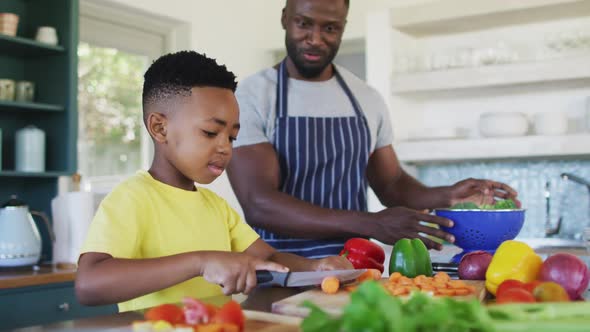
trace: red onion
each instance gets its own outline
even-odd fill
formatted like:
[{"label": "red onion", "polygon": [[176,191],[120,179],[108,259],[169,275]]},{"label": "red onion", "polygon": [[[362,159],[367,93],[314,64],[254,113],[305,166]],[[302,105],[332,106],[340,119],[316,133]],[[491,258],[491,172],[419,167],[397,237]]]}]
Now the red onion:
[{"label": "red onion", "polygon": [[567,253],[557,253],[547,258],[542,265],[539,277],[539,280],[546,281],[552,281],[561,285],[567,292],[571,300],[578,299],[585,291],[589,283],[590,273],[585,263],[579,258],[574,255]]},{"label": "red onion", "polygon": [[492,255],[488,252],[479,250],[480,251],[474,251],[466,254],[461,258],[458,269],[459,278],[466,280],[485,280],[486,271],[492,259]]}]

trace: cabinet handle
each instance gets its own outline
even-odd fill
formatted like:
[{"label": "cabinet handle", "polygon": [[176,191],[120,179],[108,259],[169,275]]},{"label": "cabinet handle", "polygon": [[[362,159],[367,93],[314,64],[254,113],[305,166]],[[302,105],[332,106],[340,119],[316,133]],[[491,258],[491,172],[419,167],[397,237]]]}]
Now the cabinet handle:
[{"label": "cabinet handle", "polygon": [[63,312],[68,312],[70,308],[70,307],[69,303],[65,302],[63,303],[58,305],[58,309]]}]

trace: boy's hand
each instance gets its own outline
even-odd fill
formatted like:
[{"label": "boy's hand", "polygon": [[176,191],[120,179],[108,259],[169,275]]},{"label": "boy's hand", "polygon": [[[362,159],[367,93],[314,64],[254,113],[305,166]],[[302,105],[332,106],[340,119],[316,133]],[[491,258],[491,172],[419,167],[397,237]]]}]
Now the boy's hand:
[{"label": "boy's hand", "polygon": [[268,270],[280,272],[287,272],[289,269],[283,265],[269,261],[264,261],[248,254],[215,251],[211,251],[206,253],[203,257],[204,262],[201,274],[205,280],[211,283],[218,284],[223,287],[223,294],[228,295],[238,293],[248,294],[256,285],[256,270]]},{"label": "boy's hand", "polygon": [[340,256],[330,256],[322,259],[318,259],[313,261],[313,266],[315,271],[332,270],[337,270],[354,269],[352,263],[344,257]]}]

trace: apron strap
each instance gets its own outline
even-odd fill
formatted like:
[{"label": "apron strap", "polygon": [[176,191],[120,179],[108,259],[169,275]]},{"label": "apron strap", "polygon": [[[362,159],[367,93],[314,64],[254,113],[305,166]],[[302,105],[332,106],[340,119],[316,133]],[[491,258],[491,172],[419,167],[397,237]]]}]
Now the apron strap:
[{"label": "apron strap", "polygon": [[[285,117],[288,113],[287,109],[288,93],[288,72],[286,66],[286,58],[280,63],[277,74],[276,107],[277,117]],[[361,117],[366,124],[368,124],[366,118],[361,110],[360,104],[338,71],[333,64],[333,68],[337,81],[349,99],[357,117]]]}]

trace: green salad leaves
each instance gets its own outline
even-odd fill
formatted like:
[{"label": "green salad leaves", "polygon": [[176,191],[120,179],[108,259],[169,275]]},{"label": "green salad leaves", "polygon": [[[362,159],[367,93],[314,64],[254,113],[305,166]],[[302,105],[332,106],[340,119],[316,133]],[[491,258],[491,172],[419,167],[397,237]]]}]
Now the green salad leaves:
[{"label": "green salad leaves", "polygon": [[330,315],[314,304],[308,301],[303,304],[311,309],[310,314],[303,321],[300,327],[303,332],[428,332],[432,331],[445,332],[560,332],[569,332],[588,331],[590,324],[590,302],[581,301],[577,302],[531,303],[506,304],[485,306],[476,299],[463,300],[444,297],[436,298],[421,292],[415,292],[406,300],[389,295],[379,283],[374,281],[365,281],[351,295],[351,300],[343,309],[343,314],[338,317]]},{"label": "green salad leaves", "polygon": [[496,201],[496,203],[492,205],[488,204],[484,204],[480,206],[472,202],[462,202],[454,205],[449,209],[457,209],[480,210],[497,210],[514,209],[518,208],[515,202],[511,199],[507,199],[505,200],[500,200]]}]

